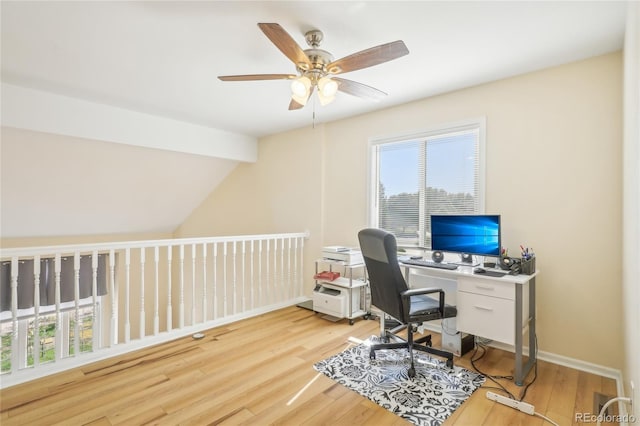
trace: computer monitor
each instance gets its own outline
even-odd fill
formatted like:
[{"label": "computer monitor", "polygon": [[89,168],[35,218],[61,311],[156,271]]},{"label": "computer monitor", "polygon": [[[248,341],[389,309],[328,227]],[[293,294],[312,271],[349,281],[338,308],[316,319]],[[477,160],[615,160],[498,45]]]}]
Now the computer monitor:
[{"label": "computer monitor", "polygon": [[431,248],[435,251],[451,252],[460,254],[499,257],[501,253],[500,215],[431,215]]}]

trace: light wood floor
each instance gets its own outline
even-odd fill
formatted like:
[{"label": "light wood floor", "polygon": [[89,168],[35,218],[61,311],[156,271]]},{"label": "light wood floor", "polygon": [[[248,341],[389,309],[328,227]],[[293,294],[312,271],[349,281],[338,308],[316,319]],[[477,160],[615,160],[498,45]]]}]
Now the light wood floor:
[{"label": "light wood floor", "polygon": [[[345,349],[350,336],[363,339],[378,333],[378,322],[369,320],[356,320],[352,327],[346,320],[333,323],[308,310],[291,307],[258,317],[206,331],[204,339],[194,340],[190,337],[75,369],[67,372],[1,391],[0,423],[4,426],[33,424],[96,425],[181,424],[214,425],[248,424],[255,425],[279,424],[294,425],[405,425],[409,423],[315,371],[312,364]],[[577,424],[574,413],[593,413],[593,392],[615,395],[616,388],[614,380],[540,361],[537,380],[528,389],[525,400],[535,406],[535,410],[562,425]],[[544,421],[487,400],[484,389],[479,389],[446,421],[444,425],[543,425]],[[513,354],[490,347],[485,357],[476,363],[477,368],[488,374],[509,375],[513,373]],[[518,397],[522,389],[506,379],[499,381]],[[456,365],[471,369],[470,354],[455,359]],[[439,336],[434,333],[434,343],[439,346]],[[488,380],[484,387],[493,385]]]}]

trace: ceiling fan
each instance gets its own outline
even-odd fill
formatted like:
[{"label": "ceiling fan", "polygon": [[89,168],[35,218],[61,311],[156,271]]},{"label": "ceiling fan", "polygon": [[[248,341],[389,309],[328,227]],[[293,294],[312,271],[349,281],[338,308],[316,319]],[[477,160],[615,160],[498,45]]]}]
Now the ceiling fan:
[{"label": "ceiling fan", "polygon": [[321,105],[325,105],[333,101],[338,90],[358,97],[379,100],[388,94],[361,83],[337,77],[336,75],[369,67],[393,60],[408,54],[408,50],[402,39],[363,50],[334,61],[333,57],[328,51],[318,48],[323,38],[323,33],[318,30],[307,31],[305,38],[310,48],[304,51],[278,23],[258,23],[259,27],[274,45],[295,64],[298,74],[262,74],[218,76],[221,81],[282,80],[292,80],[291,89],[293,93],[288,110],[295,110],[304,107],[316,88]]}]

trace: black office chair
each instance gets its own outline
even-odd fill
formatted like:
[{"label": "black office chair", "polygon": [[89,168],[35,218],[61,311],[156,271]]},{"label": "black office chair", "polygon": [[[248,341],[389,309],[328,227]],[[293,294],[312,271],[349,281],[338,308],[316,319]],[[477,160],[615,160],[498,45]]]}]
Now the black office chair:
[{"label": "black office chair", "polygon": [[[453,317],[457,315],[457,309],[444,303],[445,295],[443,290],[430,288],[409,289],[403,276],[397,258],[397,244],[394,235],[379,229],[363,229],[358,233],[359,243],[364,259],[368,274],[371,291],[371,303],[401,324],[389,331],[384,330],[381,337],[386,343],[372,344],[370,351],[370,358],[375,359],[375,350],[385,349],[408,348],[411,363],[408,373],[409,377],[415,377],[415,370],[413,356],[413,349],[418,350],[446,358],[446,364],[449,368],[453,368],[453,353],[433,348],[430,335],[421,338],[414,341],[413,337],[414,327],[421,322]],[[407,328],[407,340],[395,335],[400,331]],[[427,295],[438,294],[438,300]]]}]

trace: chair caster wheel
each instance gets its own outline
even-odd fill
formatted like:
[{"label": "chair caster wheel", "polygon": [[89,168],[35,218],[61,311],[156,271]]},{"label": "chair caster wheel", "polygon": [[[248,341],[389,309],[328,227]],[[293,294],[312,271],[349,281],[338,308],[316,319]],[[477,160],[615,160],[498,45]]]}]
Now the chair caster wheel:
[{"label": "chair caster wheel", "polygon": [[352,319],[349,320],[349,325],[352,325],[350,326],[354,325],[354,320]]},{"label": "chair caster wheel", "polygon": [[447,360],[446,362],[446,366],[449,368],[453,369],[454,365],[453,360]]},{"label": "chair caster wheel", "polygon": [[371,351],[369,355],[370,355],[369,358],[370,356],[370,360],[374,360],[376,359],[375,352],[373,351]]},{"label": "chair caster wheel", "polygon": [[415,371],[414,367],[410,367],[407,372],[409,377],[412,378],[416,377],[415,376]]}]

